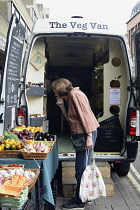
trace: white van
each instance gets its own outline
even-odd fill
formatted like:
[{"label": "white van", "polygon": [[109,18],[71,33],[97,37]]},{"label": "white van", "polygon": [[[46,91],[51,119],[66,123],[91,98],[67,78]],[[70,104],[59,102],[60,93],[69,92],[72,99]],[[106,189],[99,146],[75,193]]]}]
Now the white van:
[{"label": "white van", "polygon": [[[96,161],[107,161],[113,165],[118,175],[123,176],[127,174],[130,166],[130,162],[134,162],[136,158],[138,149],[138,142],[140,138],[139,115],[139,106],[140,102],[139,91],[140,86],[139,75],[134,69],[128,44],[127,39],[124,35],[115,33],[109,25],[91,20],[86,20],[83,18],[73,17],[68,20],[64,19],[57,19],[53,20],[47,19],[38,19],[35,24],[31,33],[28,37],[23,26],[17,18],[13,15],[7,38],[6,54],[3,74],[0,110],[1,110],[0,129],[2,134],[5,129],[11,129],[17,125],[25,124],[35,126],[42,126],[45,132],[48,128],[48,132],[56,134],[59,148],[60,159],[62,160],[67,158],[71,160],[75,157],[73,148],[70,142],[70,136],[69,127],[56,104],[56,100],[53,92],[51,88],[51,82],[58,78],[66,78],[70,80],[74,86],[79,86],[82,91],[87,95],[92,109],[100,124],[97,141],[95,147]],[[139,32],[135,37],[139,43]],[[34,115],[40,112],[40,115]],[[137,63],[139,67],[139,59]]]}]

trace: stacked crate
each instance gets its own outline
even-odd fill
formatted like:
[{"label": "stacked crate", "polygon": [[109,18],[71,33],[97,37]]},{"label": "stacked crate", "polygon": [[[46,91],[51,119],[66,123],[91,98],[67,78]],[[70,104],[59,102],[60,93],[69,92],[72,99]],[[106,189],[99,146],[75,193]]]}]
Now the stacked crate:
[{"label": "stacked crate", "polygon": [[[74,196],[75,194],[76,185],[75,172],[75,162],[62,162],[62,181],[63,197],[69,197],[69,198]],[[99,169],[101,173],[105,183],[107,196],[114,196],[114,184],[110,176],[111,175],[111,171],[110,166],[107,162],[97,162],[96,164]]]}]

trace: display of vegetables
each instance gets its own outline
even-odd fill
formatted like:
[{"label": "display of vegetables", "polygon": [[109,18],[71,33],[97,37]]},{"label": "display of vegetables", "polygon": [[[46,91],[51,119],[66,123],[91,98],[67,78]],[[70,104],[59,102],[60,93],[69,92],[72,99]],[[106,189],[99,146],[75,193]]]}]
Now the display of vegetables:
[{"label": "display of vegetables", "polygon": [[44,144],[42,142],[38,143],[33,145],[34,144],[27,144],[23,150],[23,151],[31,153],[32,152],[38,152],[43,153],[41,152],[48,153],[50,149],[50,147],[49,146]]},{"label": "display of vegetables", "polygon": [[19,175],[24,176],[28,179],[27,180],[33,179],[35,177],[35,173],[30,170],[28,171],[29,170],[25,170],[21,168],[17,169],[19,168],[15,169],[11,169],[5,170],[4,169],[0,170],[0,185],[1,185],[6,181],[11,179],[14,175]]},{"label": "display of vegetables", "polygon": [[25,139],[30,140],[28,139],[33,139],[32,132],[25,129],[24,130],[16,133],[16,134],[18,137],[18,138],[22,140]]},{"label": "display of vegetables", "polygon": [[[32,127],[28,126],[29,127],[21,126],[20,126],[15,129],[14,133],[8,132],[10,131],[5,131],[3,136],[1,136],[0,141],[0,151],[3,150],[20,150],[25,148],[25,151],[32,152],[45,152],[45,153],[49,151],[49,146],[51,146],[53,145],[45,144],[45,142],[53,142],[56,140],[56,136],[47,132],[43,133],[37,126],[37,128],[35,133],[32,133]],[[40,143],[35,143],[35,142],[39,142]],[[43,141],[44,143],[44,144],[42,143]],[[30,128],[31,130],[28,129]],[[18,132],[17,130],[18,128]]]},{"label": "display of vegetables", "polygon": [[14,140],[16,139],[4,139],[6,140],[1,140],[0,143],[0,151],[3,150],[20,150],[22,147],[22,143],[19,141]]},{"label": "display of vegetables", "polygon": [[13,139],[17,141],[19,140],[18,136],[15,134],[8,132],[4,132],[4,137],[2,138],[0,138],[0,140]]},{"label": "display of vegetables", "polygon": [[40,132],[39,131],[35,133],[34,138],[35,140],[39,141],[40,139],[40,141],[44,140],[51,141],[55,141],[55,135],[51,134],[47,132],[44,132],[46,133]]}]

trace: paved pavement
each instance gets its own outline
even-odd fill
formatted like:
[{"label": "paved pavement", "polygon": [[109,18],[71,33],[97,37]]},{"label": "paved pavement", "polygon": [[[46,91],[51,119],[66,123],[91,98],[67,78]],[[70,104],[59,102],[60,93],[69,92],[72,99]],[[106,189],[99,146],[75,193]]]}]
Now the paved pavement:
[{"label": "paved pavement", "polygon": [[[85,209],[86,210],[140,210],[140,199],[137,194],[136,191],[127,179],[127,177],[118,177],[116,173],[114,172],[112,172],[112,179],[114,182],[114,196],[112,197],[105,197],[107,198],[102,197],[92,202],[92,204],[86,204]],[[56,204],[56,210],[60,210],[60,206],[63,204],[68,202],[69,201],[68,197],[67,199],[62,197],[57,197]]]},{"label": "paved pavement", "polygon": [[139,143],[138,152],[135,162],[131,163],[130,168],[128,175],[128,177],[130,181],[129,181],[131,185],[131,187],[132,185],[134,189],[135,188],[137,192],[137,194],[140,200],[140,141]]}]

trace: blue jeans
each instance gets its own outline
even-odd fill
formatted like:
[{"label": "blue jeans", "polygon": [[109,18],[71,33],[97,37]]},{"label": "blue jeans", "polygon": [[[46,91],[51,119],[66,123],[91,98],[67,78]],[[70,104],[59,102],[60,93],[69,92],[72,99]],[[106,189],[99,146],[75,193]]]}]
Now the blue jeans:
[{"label": "blue jeans", "polygon": [[[75,203],[79,204],[82,203],[81,199],[79,197],[80,184],[82,175],[86,167],[86,150],[81,152],[76,152],[75,169],[76,174],[75,175],[77,182],[76,192],[75,197],[74,199]],[[88,165],[92,164],[91,163],[92,155],[94,146],[96,142],[97,134],[97,130],[96,130],[92,132],[92,138],[93,144],[93,148],[91,148],[89,149],[88,158]],[[85,136],[85,134],[78,134],[74,135],[74,138],[78,138],[77,139],[83,136]]]}]

